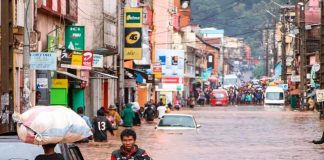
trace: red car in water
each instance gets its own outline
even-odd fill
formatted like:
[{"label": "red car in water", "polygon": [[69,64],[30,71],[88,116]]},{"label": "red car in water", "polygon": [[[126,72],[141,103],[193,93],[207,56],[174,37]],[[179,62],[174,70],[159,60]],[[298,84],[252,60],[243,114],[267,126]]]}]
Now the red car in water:
[{"label": "red car in water", "polygon": [[228,106],[229,102],[229,97],[227,91],[222,89],[217,89],[212,91],[210,101],[210,105],[215,106],[219,105],[222,106]]}]

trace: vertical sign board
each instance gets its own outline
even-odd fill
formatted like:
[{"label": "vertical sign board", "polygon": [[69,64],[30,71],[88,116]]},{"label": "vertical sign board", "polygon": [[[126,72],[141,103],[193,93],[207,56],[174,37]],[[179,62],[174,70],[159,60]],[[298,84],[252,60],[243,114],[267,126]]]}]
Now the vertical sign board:
[{"label": "vertical sign board", "polygon": [[67,49],[72,50],[84,50],[85,46],[85,30],[84,26],[66,26],[65,29],[65,45]]},{"label": "vertical sign board", "polygon": [[142,29],[140,28],[125,28],[125,42],[124,55],[124,59],[141,60],[142,58]]},{"label": "vertical sign board", "polygon": [[153,72],[155,76],[155,78],[160,79],[162,78],[162,66],[158,65],[157,66],[153,66]]},{"label": "vertical sign board", "polygon": [[58,48],[58,38],[54,36],[48,35],[47,36],[47,40],[48,52],[55,52],[55,49]]},{"label": "vertical sign board", "polygon": [[316,90],[316,94],[317,102],[324,102],[324,90]]},{"label": "vertical sign board", "polygon": [[124,55],[124,59],[139,60],[143,59],[142,58],[142,8],[125,8],[124,16],[125,32],[125,40]]}]

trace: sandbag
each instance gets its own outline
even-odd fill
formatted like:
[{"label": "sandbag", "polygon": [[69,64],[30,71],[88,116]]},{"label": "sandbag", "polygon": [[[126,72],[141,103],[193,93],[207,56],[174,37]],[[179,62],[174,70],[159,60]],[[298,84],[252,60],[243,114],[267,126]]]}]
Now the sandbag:
[{"label": "sandbag", "polygon": [[23,142],[33,144],[41,145],[48,144],[67,143],[71,143],[79,141],[92,135],[91,130],[86,123],[80,116],[70,109],[62,106],[38,106],[32,108],[20,115],[15,115],[18,120],[17,125],[17,132],[19,137]]}]

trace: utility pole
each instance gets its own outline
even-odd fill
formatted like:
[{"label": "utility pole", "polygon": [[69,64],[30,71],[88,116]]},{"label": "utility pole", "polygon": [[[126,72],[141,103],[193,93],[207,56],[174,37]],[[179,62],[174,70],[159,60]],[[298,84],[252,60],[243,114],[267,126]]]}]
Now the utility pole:
[{"label": "utility pole", "polygon": [[[320,32],[321,30],[321,35],[320,44],[321,42],[320,49],[320,89],[324,89],[324,1],[321,1],[321,27]],[[322,102],[320,102],[320,118],[324,118],[324,103]]]},{"label": "utility pole", "polygon": [[285,84],[287,83],[287,79],[286,75],[287,71],[286,60],[286,31],[287,33],[286,24],[286,17],[285,19],[286,13],[286,8],[284,8],[282,9],[282,13],[281,22],[282,26],[281,30],[282,34],[282,41],[281,39],[282,45],[281,44],[282,50],[282,67],[281,76],[281,80],[283,80]]},{"label": "utility pole", "polygon": [[11,115],[14,111],[13,94],[14,83],[13,70],[13,43],[14,45],[13,38],[13,0],[3,0],[5,1],[1,1],[1,51],[0,55],[1,67],[1,77],[0,75],[1,83],[1,109],[5,109],[3,107],[7,106],[7,110],[9,111],[9,122],[4,124],[0,124],[0,132],[3,132],[14,131],[14,123],[12,122]]},{"label": "utility pole", "polygon": [[265,71],[265,75],[268,76],[269,76],[269,27],[268,23],[267,23],[265,35],[266,43],[266,56]]},{"label": "utility pole", "polygon": [[31,107],[30,95],[31,93],[30,82],[31,74],[29,62],[30,58],[30,39],[29,41],[30,30],[32,29],[30,24],[31,10],[31,2],[30,0],[26,0],[25,3],[25,14],[26,12],[25,18],[24,33],[23,40],[24,44],[23,51],[23,63],[24,79],[24,83],[23,94],[24,104],[23,111],[25,111]]},{"label": "utility pole", "polygon": [[305,58],[306,50],[306,40],[305,21],[305,4],[303,0],[299,0],[300,12],[300,27],[299,25],[300,31],[301,41],[300,46],[300,73],[301,79],[300,84],[301,98],[302,102],[301,107],[303,107],[306,102],[305,96],[306,92],[306,71],[306,56]]},{"label": "utility pole", "polygon": [[118,43],[119,65],[119,77],[118,81],[119,91],[118,89],[119,96],[118,98],[119,102],[119,106],[118,110],[121,111],[123,108],[125,101],[124,94],[124,50],[124,11],[124,3],[123,1],[119,1],[117,2],[118,12],[118,34]]},{"label": "utility pole", "polygon": [[273,46],[272,50],[274,59],[272,60],[274,60],[273,64],[273,68],[275,71],[275,67],[277,63],[278,59],[278,57],[276,47],[276,19],[277,18],[273,17],[273,33],[272,37],[273,41]]}]

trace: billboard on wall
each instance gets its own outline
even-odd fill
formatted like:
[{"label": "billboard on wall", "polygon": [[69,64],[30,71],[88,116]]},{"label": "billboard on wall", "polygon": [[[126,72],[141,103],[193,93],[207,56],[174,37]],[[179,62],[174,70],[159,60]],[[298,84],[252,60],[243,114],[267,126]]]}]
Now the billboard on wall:
[{"label": "billboard on wall", "polygon": [[65,29],[65,45],[67,49],[72,50],[84,50],[85,46],[85,27],[83,26],[66,26]]},{"label": "billboard on wall", "polygon": [[61,55],[61,67],[65,68],[78,69],[87,70],[91,70],[94,57],[93,55],[94,55],[93,51],[63,51]]},{"label": "billboard on wall", "polygon": [[49,52],[31,52],[30,57],[30,68],[34,70],[56,70],[57,68],[57,58],[55,53]]},{"label": "billboard on wall", "polygon": [[162,68],[162,77],[184,77],[184,50],[179,50],[161,49],[157,49],[156,52],[156,56],[155,58],[156,62],[159,62]]}]

